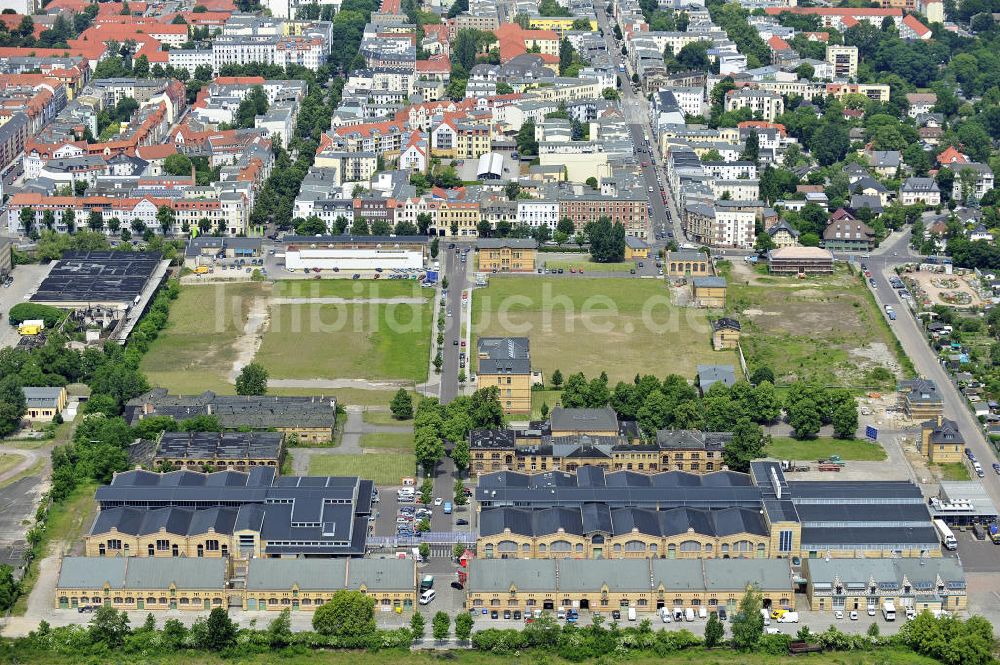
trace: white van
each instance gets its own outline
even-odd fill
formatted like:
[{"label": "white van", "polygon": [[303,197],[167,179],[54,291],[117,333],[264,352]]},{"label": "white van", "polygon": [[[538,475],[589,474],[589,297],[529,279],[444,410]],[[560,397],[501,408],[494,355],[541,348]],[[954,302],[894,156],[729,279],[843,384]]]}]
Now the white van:
[{"label": "white van", "polygon": [[426,589],[421,595],[419,599],[419,604],[426,605],[430,603],[435,599],[436,595],[436,591],[433,589]]},{"label": "white van", "polygon": [[688,622],[693,622],[695,619],[695,611],[691,608],[685,608],[685,620]]},{"label": "white van", "polygon": [[637,615],[635,607],[628,607],[627,615],[628,621],[636,621]]},{"label": "white van", "polygon": [[771,624],[770,617],[767,610],[762,608],[760,611],[763,617],[763,626],[770,626]]}]

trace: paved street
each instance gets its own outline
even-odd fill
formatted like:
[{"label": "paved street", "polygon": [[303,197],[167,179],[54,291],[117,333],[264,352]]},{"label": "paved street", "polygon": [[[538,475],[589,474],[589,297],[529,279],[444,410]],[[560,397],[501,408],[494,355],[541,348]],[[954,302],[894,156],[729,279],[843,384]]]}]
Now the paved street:
[{"label": "paved street", "polygon": [[[474,260],[474,244],[470,242],[455,242],[451,239],[441,238],[439,258],[442,265],[442,276],[447,277],[448,283],[445,311],[446,325],[444,333],[445,339],[442,355],[444,360],[440,380],[440,401],[447,405],[458,393],[459,354],[465,352],[468,357],[469,349],[453,344],[460,339],[463,309],[462,304],[462,291],[468,286],[466,277],[469,267]],[[460,260],[461,254],[468,247],[465,264]],[[454,249],[447,248],[452,244],[456,244]],[[471,374],[467,365],[466,374]],[[435,339],[437,335],[436,328],[434,334]]]}]

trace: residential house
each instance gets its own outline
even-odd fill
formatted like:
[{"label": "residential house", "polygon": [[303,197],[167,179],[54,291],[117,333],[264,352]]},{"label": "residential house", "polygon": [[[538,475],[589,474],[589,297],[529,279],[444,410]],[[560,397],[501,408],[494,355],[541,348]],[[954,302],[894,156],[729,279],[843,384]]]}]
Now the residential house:
[{"label": "residential house", "polygon": [[533,381],[528,337],[483,337],[478,339],[476,371],[476,381],[478,389],[497,385],[500,394],[499,399],[506,413],[515,414],[531,414],[531,388]]},{"label": "residential house", "polygon": [[705,276],[692,278],[693,294],[693,298],[701,307],[714,308],[722,308],[725,306],[726,294],[726,281],[724,277],[716,276]]},{"label": "residential house", "polygon": [[876,240],[874,231],[870,226],[859,220],[830,220],[824,230],[822,239],[823,247],[831,251],[856,252],[867,252],[874,248]]},{"label": "residential house", "polygon": [[65,387],[23,387],[22,391],[25,397],[26,403],[25,418],[33,422],[48,422],[53,420],[57,414],[61,413],[66,406],[68,399],[68,395]]},{"label": "residential house", "polygon": [[898,384],[899,408],[912,420],[934,419],[943,414],[943,399],[934,381],[922,378],[902,381]]},{"label": "residential house", "polygon": [[713,321],[713,331],[712,338],[714,350],[719,351],[736,348],[738,346],[741,333],[741,327],[739,322],[732,318],[724,317]]},{"label": "residential house", "polygon": [[529,238],[479,238],[476,244],[479,255],[479,271],[484,272],[533,272],[536,268],[537,242]]},{"label": "residential house", "polygon": [[781,220],[776,224],[766,230],[775,248],[792,247],[797,246],[800,233],[785,220]]},{"label": "residential house", "polygon": [[937,184],[933,178],[912,176],[906,179],[901,185],[899,195],[900,203],[907,206],[919,203],[929,206],[938,206],[941,202],[941,194]]},{"label": "residential house", "polygon": [[926,461],[933,464],[961,463],[964,458],[965,441],[956,422],[939,415],[934,419],[924,422],[921,426],[921,436],[920,451]]}]

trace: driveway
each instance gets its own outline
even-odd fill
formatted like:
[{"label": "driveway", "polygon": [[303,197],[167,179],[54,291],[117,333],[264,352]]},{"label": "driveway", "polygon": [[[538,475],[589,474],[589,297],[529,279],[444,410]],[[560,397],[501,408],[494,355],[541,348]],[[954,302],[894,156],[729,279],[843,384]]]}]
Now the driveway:
[{"label": "driveway", "polygon": [[51,264],[47,265],[23,265],[15,266],[12,273],[14,280],[9,288],[0,288],[0,310],[3,314],[0,321],[0,348],[15,346],[20,338],[15,327],[10,325],[6,313],[15,305],[27,301],[26,297],[34,293],[42,281],[48,274],[51,268]]}]

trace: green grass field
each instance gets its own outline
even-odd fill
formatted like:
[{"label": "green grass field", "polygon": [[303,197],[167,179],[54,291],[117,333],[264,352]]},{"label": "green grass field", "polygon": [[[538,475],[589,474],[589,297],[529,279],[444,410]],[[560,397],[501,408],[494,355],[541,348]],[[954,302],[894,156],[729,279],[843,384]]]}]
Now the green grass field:
[{"label": "green grass field", "polygon": [[412,425],[412,420],[399,420],[395,419],[390,411],[383,411],[365,410],[362,415],[364,423],[378,425],[391,425],[395,426]]},{"label": "green grass field", "polygon": [[739,364],[734,352],[714,352],[711,348],[711,328],[704,310],[673,307],[663,281],[626,278],[580,279],[491,276],[489,287],[475,290],[473,298],[473,331],[475,336],[529,336],[533,369],[542,371],[547,379],[557,367],[565,376],[581,370],[590,378],[607,371],[612,386],[619,380],[631,380],[637,373],[652,373],[661,377],[673,372],[693,380],[698,364]]},{"label": "green grass field", "polygon": [[167,326],[150,346],[141,363],[141,368],[153,386],[165,387],[176,393],[196,394],[208,389],[223,393],[234,393],[234,386],[225,378],[237,356],[234,344],[245,325],[253,297],[265,296],[265,286],[259,283],[234,283],[222,285],[186,285],[182,287],[180,295],[171,307]]},{"label": "green grass field", "polygon": [[270,323],[255,358],[268,369],[272,378],[300,379],[325,378],[399,379],[419,382],[427,379],[431,318],[430,300],[421,305],[403,304],[368,304],[364,303],[272,305]]},{"label": "green grass field", "polygon": [[635,263],[631,262],[603,263],[592,262],[584,257],[589,255],[583,255],[580,260],[565,260],[543,261],[548,270],[563,268],[568,273],[571,267],[578,270],[582,268],[585,274],[592,272],[628,272],[636,267]]},{"label": "green grass field", "polygon": [[279,297],[336,297],[356,299],[402,297],[418,297],[429,299],[433,290],[422,289],[415,280],[384,280],[320,279],[322,280],[283,280],[275,282],[273,295]]},{"label": "green grass field", "polygon": [[897,343],[862,283],[845,269],[838,270],[834,275],[800,280],[789,277],[754,278],[754,282],[748,286],[746,268],[734,266],[728,289],[726,314],[739,320],[742,326],[741,345],[751,367],[765,365],[773,370],[779,385],[802,379],[833,386],[844,386],[860,392],[868,388],[887,390],[894,386],[895,380],[876,382],[866,374],[879,366],[908,373],[908,362],[897,350]]},{"label": "green grass field", "polygon": [[375,433],[366,433],[361,435],[360,446],[364,449],[389,449],[403,451],[412,451],[414,444],[414,436],[410,433],[377,432]]},{"label": "green grass field", "polygon": [[549,411],[559,403],[561,391],[553,390],[537,390],[532,392],[532,411],[531,418],[534,420],[541,419],[541,408],[543,404],[548,404]]},{"label": "green grass field", "polygon": [[415,475],[416,468],[415,457],[411,454],[387,453],[383,454],[339,455],[316,455],[311,458],[309,469],[309,476],[358,476],[373,480],[380,485],[398,485],[402,477]]},{"label": "green grass field", "polygon": [[967,466],[962,462],[957,462],[945,464],[933,465],[932,468],[936,468],[940,473],[942,480],[955,481],[966,481],[971,480],[971,475]]},{"label": "green grass field", "polygon": [[[255,655],[226,656],[186,651],[161,656],[120,652],[115,654],[114,662],[120,665],[173,665],[180,657],[186,665],[223,665],[236,663],[240,665],[331,665],[349,662],[353,665],[382,665],[386,663],[405,663],[409,665],[440,665],[443,661],[461,665],[516,665],[542,663],[553,665],[566,665],[571,662],[547,653],[522,652],[516,656],[499,655],[463,650],[450,650],[446,652],[385,650],[376,652],[326,651],[301,652],[294,649],[286,649]],[[705,650],[699,647],[663,656],[630,652],[625,660],[615,661],[606,657],[572,662],[585,665],[612,662],[627,662],[631,665],[904,665],[938,665],[938,661],[917,655],[909,650],[885,648],[867,652],[833,652],[792,656],[776,656],[760,653],[740,653],[724,649]],[[0,650],[0,660],[38,665],[66,665],[71,662],[104,663],[97,657],[70,661],[61,653],[8,649]]]},{"label": "green grass field", "polygon": [[774,437],[771,444],[766,448],[766,455],[773,458],[806,461],[814,461],[835,455],[839,455],[844,461],[880,461],[886,459],[886,453],[880,445],[866,440],[844,440],[825,437],[801,441],[786,437]]}]

